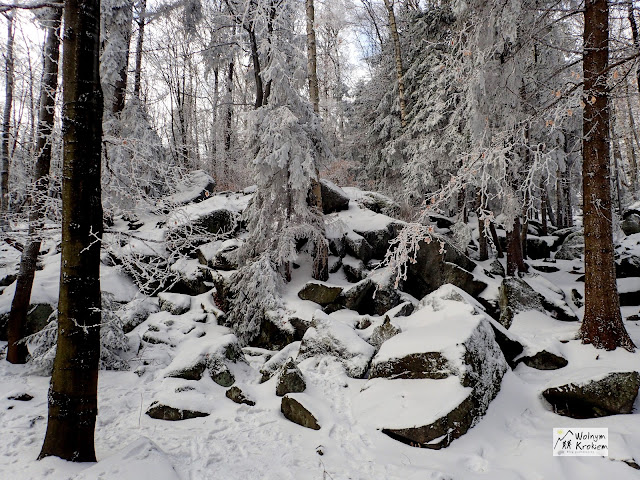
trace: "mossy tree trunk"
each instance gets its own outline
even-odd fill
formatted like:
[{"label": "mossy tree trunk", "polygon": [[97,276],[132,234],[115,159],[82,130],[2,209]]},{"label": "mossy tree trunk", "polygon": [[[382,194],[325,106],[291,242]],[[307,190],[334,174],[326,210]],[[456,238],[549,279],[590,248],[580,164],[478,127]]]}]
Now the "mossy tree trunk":
[{"label": "mossy tree trunk", "polygon": [[101,186],[100,182],[103,99],[99,75],[100,0],[65,0],[64,9],[63,101],[62,118],[63,129],[62,242],[57,349],[49,393],[49,411],[46,435],[40,457],[55,456],[68,460],[82,462],[95,461],[94,434],[97,411],[98,368],[100,351],[99,329],[101,321],[100,280],[99,275],[102,226]]}]

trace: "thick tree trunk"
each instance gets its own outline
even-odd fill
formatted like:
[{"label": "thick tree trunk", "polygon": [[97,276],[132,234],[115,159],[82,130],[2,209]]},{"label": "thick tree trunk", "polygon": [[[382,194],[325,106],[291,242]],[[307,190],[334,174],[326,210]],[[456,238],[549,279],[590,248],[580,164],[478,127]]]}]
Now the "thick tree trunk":
[{"label": "thick tree trunk", "polygon": [[511,231],[507,233],[507,275],[512,276],[518,273],[524,273],[528,271],[528,267],[524,261],[522,249],[521,223],[519,217],[516,217]]},{"label": "thick tree trunk", "polygon": [[135,73],[134,71],[134,95],[138,98],[140,98],[141,84],[141,79],[142,59],[143,51],[144,33],[146,21],[145,15],[146,13],[146,0],[140,0],[140,9],[137,22],[138,24],[138,32],[136,46]]},{"label": "thick tree trunk", "polygon": [[622,320],[617,289],[613,247],[609,147],[609,114],[607,76],[609,48],[609,6],[607,0],[586,0],[584,18],[584,53],[583,68],[584,72],[583,155],[583,204],[585,247],[585,311],[580,333],[583,343],[591,344],[598,348],[610,350],[621,347],[632,351],[635,347],[626,330]]},{"label": "thick tree trunk", "polygon": [[407,119],[404,80],[404,76],[401,46],[396,21],[395,14],[393,9],[394,5],[394,0],[384,0],[388,15],[391,35],[394,46],[394,52],[396,68],[396,74],[398,86],[398,96],[400,108],[400,118],[402,128],[406,127]]},{"label": "thick tree trunk", "polygon": [[8,323],[8,342],[7,361],[14,363],[26,363],[28,352],[26,345],[20,341],[24,338],[28,310],[41,240],[39,236],[43,225],[44,210],[49,182],[49,173],[51,160],[52,142],[51,136],[54,122],[55,103],[58,79],[58,71],[60,27],[62,9],[53,9],[47,27],[47,32],[43,52],[43,75],[39,100],[40,108],[37,129],[37,137],[35,175],[35,183],[31,197],[31,206],[29,220],[29,239],[26,247],[23,251]]},{"label": "thick tree trunk", "polygon": [[5,224],[6,220],[5,216],[8,211],[9,199],[8,180],[9,182],[10,152],[9,145],[10,141],[11,116],[13,96],[14,74],[14,12],[11,11],[6,14],[7,24],[7,36],[5,58],[5,101],[2,122],[2,128],[0,146],[0,215],[2,215],[1,223]]},{"label": "thick tree trunk", "polygon": [[65,0],[64,9],[63,102],[62,118],[63,126],[63,169],[62,199],[63,205],[60,289],[58,307],[58,340],[49,395],[49,410],[46,436],[39,458],[54,456],[73,461],[95,462],[94,434],[97,411],[98,368],[100,352],[101,295],[100,290],[100,254],[103,219],[101,200],[101,144],[103,103],[98,64],[99,60],[100,0]]},{"label": "thick tree trunk", "polygon": [[319,113],[319,90],[317,72],[317,60],[316,43],[315,24],[314,0],[306,0],[306,22],[307,44],[307,65],[308,75],[309,95],[315,114]]}]

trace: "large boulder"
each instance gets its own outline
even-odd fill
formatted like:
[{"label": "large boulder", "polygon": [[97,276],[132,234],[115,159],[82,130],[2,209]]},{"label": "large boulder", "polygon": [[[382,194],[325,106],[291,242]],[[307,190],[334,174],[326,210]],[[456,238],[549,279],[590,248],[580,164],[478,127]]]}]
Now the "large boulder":
[{"label": "large boulder", "polygon": [[556,292],[549,290],[549,295],[555,295],[556,298],[548,298],[533,289],[529,283],[523,279],[518,277],[506,277],[502,282],[499,288],[499,298],[500,314],[499,321],[507,330],[511,325],[516,314],[528,311],[535,311],[544,312],[556,319],[562,321],[578,321],[578,317],[559,294]]},{"label": "large boulder", "polygon": [[343,287],[329,285],[323,282],[317,281],[309,281],[298,293],[298,297],[303,300],[308,300],[319,304],[325,306],[335,302],[338,297],[343,291]]},{"label": "large boulder", "polygon": [[390,217],[397,217],[400,212],[400,205],[390,198],[377,192],[365,191],[352,187],[348,187],[343,189],[361,207],[369,210],[373,212],[389,216]]},{"label": "large boulder", "polygon": [[571,233],[566,237],[555,256],[556,259],[569,260],[579,260],[584,253],[584,234],[580,231],[576,231]]},{"label": "large boulder", "polygon": [[331,357],[337,360],[343,365],[348,376],[355,378],[362,378],[367,371],[369,363],[375,352],[375,348],[361,338],[351,327],[339,321],[320,311],[315,312],[311,326],[304,335],[296,361],[299,363],[306,359],[312,358]]},{"label": "large boulder", "polygon": [[[25,335],[31,335],[38,332],[44,328],[53,317],[54,308],[52,305],[44,303],[38,303],[29,305],[25,329]],[[8,331],[9,311],[7,313],[0,315],[0,341],[8,341]]]},{"label": "large boulder", "polygon": [[631,413],[640,385],[640,374],[636,371],[611,373],[603,378],[593,379],[577,383],[571,383],[546,389],[541,395],[551,404],[555,412],[561,415],[576,418],[593,418],[611,415]]},{"label": "large boulder", "polygon": [[353,231],[365,238],[372,250],[372,257],[378,259],[384,259],[388,249],[390,241],[396,237],[405,225],[403,222],[393,221],[383,225],[379,225],[373,224],[371,227],[366,229],[361,226],[356,226]]},{"label": "large boulder", "polygon": [[214,269],[226,271],[238,269],[238,266],[234,254],[241,243],[238,239],[231,239],[227,240],[219,240],[201,245],[197,248],[196,253],[197,258],[200,263]]},{"label": "large boulder", "polygon": [[486,284],[474,276],[471,272],[475,269],[476,265],[472,260],[461,252],[445,238],[439,235],[433,234],[430,242],[421,241],[416,256],[416,261],[407,263],[407,277],[403,285],[405,291],[417,298],[421,298],[434,291],[441,286],[448,283],[455,285],[471,295],[476,296],[486,288]]},{"label": "large boulder", "polygon": [[640,257],[632,254],[625,253],[618,258],[615,263],[616,271],[616,278],[640,277]]},{"label": "large boulder", "polygon": [[166,202],[171,205],[185,205],[189,203],[196,203],[201,202],[210,197],[214,191],[215,185],[215,180],[208,174],[202,170],[196,170],[185,176],[176,186],[176,192],[166,198]]},{"label": "large boulder", "polygon": [[190,380],[200,380],[206,371],[216,383],[224,386],[230,386],[236,381],[226,363],[234,363],[245,359],[238,343],[237,337],[233,334],[226,334],[214,340],[206,339],[198,339],[191,342],[187,345],[180,346],[176,355],[165,371],[164,377],[179,378]]},{"label": "large boulder", "polygon": [[365,238],[357,233],[352,231],[345,234],[344,239],[345,251],[354,257],[361,260],[365,263],[369,262],[373,257],[373,248]]},{"label": "large boulder", "polygon": [[640,211],[631,209],[624,212],[622,221],[620,226],[625,235],[630,235],[640,233]]},{"label": "large boulder", "polygon": [[326,179],[321,179],[320,181],[322,201],[323,213],[328,214],[339,211],[348,209],[350,199],[348,195],[338,186]]},{"label": "large boulder", "polygon": [[527,257],[534,260],[550,258],[551,254],[551,248],[553,244],[553,237],[543,237],[528,235],[526,240],[527,244]]},{"label": "large boulder", "polygon": [[437,449],[445,447],[477,424],[500,389],[501,381],[508,365],[495,339],[491,325],[485,316],[478,313],[476,307],[468,302],[463,292],[451,285],[445,285],[422,301],[422,308],[404,320],[403,331],[384,342],[372,361],[369,380],[358,400],[360,413],[371,418],[376,427],[393,438],[411,445]]}]

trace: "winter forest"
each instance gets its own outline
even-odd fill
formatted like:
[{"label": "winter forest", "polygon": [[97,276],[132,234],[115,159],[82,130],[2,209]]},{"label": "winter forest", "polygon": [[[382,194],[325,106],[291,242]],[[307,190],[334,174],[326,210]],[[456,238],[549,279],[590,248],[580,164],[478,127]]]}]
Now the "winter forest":
[{"label": "winter forest", "polygon": [[640,479],[640,171],[640,2],[595,0],[0,0],[0,278],[0,478],[16,480],[309,480]]}]

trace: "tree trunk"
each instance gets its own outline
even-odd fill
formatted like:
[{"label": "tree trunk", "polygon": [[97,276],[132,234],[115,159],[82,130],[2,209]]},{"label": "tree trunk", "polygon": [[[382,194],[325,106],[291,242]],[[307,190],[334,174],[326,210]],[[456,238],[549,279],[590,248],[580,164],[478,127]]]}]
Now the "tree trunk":
[{"label": "tree trunk", "polygon": [[398,96],[400,108],[400,118],[402,129],[406,126],[407,121],[404,80],[404,75],[402,59],[402,54],[399,36],[394,11],[394,0],[384,0],[389,19],[390,30],[394,46],[394,51],[396,67],[396,74],[398,86]]},{"label": "tree trunk", "polygon": [[7,30],[5,74],[5,101],[3,113],[1,138],[0,147],[0,214],[3,215],[2,224],[7,221],[5,214],[8,212],[9,199],[8,180],[9,182],[10,152],[9,144],[10,140],[11,116],[13,95],[14,77],[14,12],[11,11],[6,14],[7,24]]},{"label": "tree trunk", "polygon": [[[229,152],[231,147],[232,133],[233,105],[233,93],[234,71],[234,62],[232,61],[228,64],[227,83],[227,105],[225,129],[225,152]],[[227,168],[228,158],[225,161],[225,169]],[[225,171],[225,175],[227,175],[229,171]]]},{"label": "tree trunk", "polygon": [[140,10],[137,22],[138,24],[138,31],[136,47],[136,54],[134,78],[134,95],[138,98],[140,98],[141,82],[141,70],[143,49],[144,35],[146,20],[145,16],[146,12],[146,0],[140,0]]},{"label": "tree trunk", "polygon": [[[632,33],[632,37],[635,48],[640,54],[640,39],[637,25],[634,12],[633,1],[629,0],[627,4],[628,10],[628,17]],[[636,67],[636,72],[637,86],[640,94],[640,68]]]},{"label": "tree trunk", "polygon": [[541,199],[540,205],[541,221],[541,232],[543,236],[548,235],[548,222],[547,209],[548,197],[545,184],[542,179],[540,183]]},{"label": "tree trunk", "polygon": [[127,8],[127,22],[117,34],[123,36],[122,39],[125,47],[125,51],[122,55],[122,60],[118,77],[115,82],[114,95],[113,102],[111,106],[111,113],[118,114],[124,109],[126,97],[126,92],[128,73],[130,44],[132,31],[131,21],[132,17],[133,1],[131,0],[127,4],[125,8]]},{"label": "tree trunk", "polygon": [[256,96],[254,106],[255,109],[260,108],[263,104],[264,91],[261,73],[261,68],[258,49],[257,39],[253,28],[247,28],[250,40],[251,56],[253,64],[254,78],[256,92]]},{"label": "tree trunk", "polygon": [[512,276],[516,274],[516,272],[520,273],[524,273],[528,271],[528,267],[524,261],[522,249],[521,223],[519,217],[516,217],[511,231],[507,233],[507,275]]},{"label": "tree trunk", "polygon": [[97,411],[97,391],[100,348],[101,298],[100,287],[100,254],[103,219],[101,200],[101,149],[103,98],[100,84],[99,67],[100,0],[66,0],[64,5],[63,106],[62,113],[63,149],[62,198],[63,206],[61,268],[58,310],[58,334],[57,347],[48,399],[49,409],[46,437],[39,458],[54,456],[77,462],[95,462],[94,434]]},{"label": "tree trunk", "polygon": [[59,41],[62,8],[52,9],[51,17],[48,22],[46,38],[43,50],[43,75],[39,102],[40,108],[37,129],[37,139],[35,173],[35,183],[31,197],[31,206],[29,218],[28,244],[22,253],[17,281],[8,322],[8,342],[7,361],[14,363],[26,363],[28,352],[26,345],[20,342],[24,337],[28,310],[41,240],[39,235],[43,226],[44,209],[49,182],[49,174],[51,159],[51,138],[54,121],[55,103],[58,79]]},{"label": "tree trunk", "polygon": [[567,227],[564,216],[565,211],[563,190],[562,183],[562,172],[559,166],[556,172],[556,204],[557,226],[560,229]]},{"label": "tree trunk", "polygon": [[316,43],[315,24],[314,0],[306,0],[306,21],[307,43],[307,67],[308,73],[309,95],[315,113],[319,114],[319,90],[317,72],[317,60]]},{"label": "tree trunk", "polygon": [[497,258],[503,258],[504,256],[503,250],[499,240],[495,226],[494,222],[490,222],[489,229],[490,227],[490,231],[492,238],[493,243],[497,253]]},{"label": "tree trunk", "polygon": [[618,214],[622,216],[622,189],[620,181],[619,169],[622,164],[622,159],[615,127],[615,112],[612,105],[612,113],[610,116],[610,144],[613,155],[613,165],[611,166],[613,169],[613,180],[615,185]]},{"label": "tree trunk", "polygon": [[586,0],[584,18],[584,57],[583,62],[584,80],[583,149],[583,203],[585,250],[585,311],[580,333],[583,343],[591,344],[598,348],[612,350],[619,346],[632,351],[635,347],[629,336],[622,321],[617,289],[613,247],[609,147],[609,104],[607,81],[608,61],[609,49],[609,6],[607,0]]},{"label": "tree trunk", "polygon": [[635,140],[635,145],[640,148],[640,141],[636,127],[631,104],[629,92],[627,83],[626,101],[629,115],[629,125],[633,135],[633,140],[628,143],[631,143],[631,153],[629,161],[630,163],[630,180],[632,184],[632,192],[635,194],[638,187],[638,164],[635,152],[636,152],[633,141]]}]

